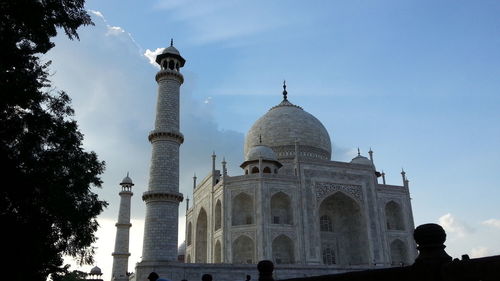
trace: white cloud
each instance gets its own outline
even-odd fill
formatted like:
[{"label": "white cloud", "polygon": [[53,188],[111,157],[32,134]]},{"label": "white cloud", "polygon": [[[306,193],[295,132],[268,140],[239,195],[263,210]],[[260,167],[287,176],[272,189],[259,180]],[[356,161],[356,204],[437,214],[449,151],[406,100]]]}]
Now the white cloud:
[{"label": "white cloud", "polygon": [[444,229],[448,234],[453,234],[457,236],[458,238],[462,238],[473,232],[473,229],[464,223],[459,220],[451,214],[447,213],[439,218],[439,223]]},{"label": "white cloud", "polygon": [[156,62],[156,56],[162,53],[165,48],[157,48],[157,49],[153,51],[147,48],[143,55],[149,60],[149,63],[159,69],[159,65]]},{"label": "white cloud", "polygon": [[484,257],[490,255],[490,252],[488,248],[486,247],[474,247],[476,248],[472,248],[470,252],[470,256],[471,258],[475,258]]},{"label": "white cloud", "polygon": [[106,34],[107,36],[112,35],[114,36],[119,35],[125,32],[126,31],[122,28],[118,26],[109,26],[108,24],[107,28],[108,30]]},{"label": "white cloud", "polygon": [[212,102],[212,97],[207,97],[204,101],[205,104],[211,104]]},{"label": "white cloud", "polygon": [[[80,41],[71,41],[61,36],[55,39],[56,46],[45,58],[52,61],[51,70],[55,73],[51,78],[57,88],[68,92],[73,101],[75,117],[85,138],[84,143],[85,148],[96,152],[101,160],[106,161],[106,170],[102,176],[103,189],[95,189],[101,199],[109,202],[109,206],[98,219],[102,225],[97,234],[99,238],[96,244],[96,265],[102,268],[105,280],[111,280],[111,264],[116,230],[114,226],[118,214],[119,202],[119,182],[129,170],[135,185],[132,200],[132,221],[129,270],[133,271],[136,262],[140,261],[142,251],[143,227],[145,208],[140,196],[148,187],[148,173],[151,148],[146,136],[153,127],[157,85],[154,81],[155,71],[145,59],[150,59],[159,49],[143,53],[126,31],[120,33],[116,36],[108,36],[110,24],[97,18],[94,26],[80,30]],[[211,154],[214,149],[218,153],[217,164],[219,169],[222,156],[226,157],[229,172],[240,170],[238,166],[242,161],[243,134],[237,132],[220,130],[214,118],[213,107],[205,106],[204,100],[193,99],[193,93],[196,89],[196,73],[184,73],[186,81],[181,88],[181,130],[185,137],[185,143],[181,146],[180,177],[180,192],[192,198],[192,176],[195,171],[202,178],[211,170]],[[184,234],[183,225],[185,220],[181,217],[179,223],[179,242],[183,239]],[[185,203],[180,203],[179,215],[184,216]],[[92,266],[83,266],[80,270],[88,271]]]},{"label": "white cloud", "polygon": [[103,14],[99,11],[95,10],[89,10],[91,13],[99,17],[104,19],[104,18]]},{"label": "white cloud", "polygon": [[491,218],[493,219],[489,219],[482,222],[483,225],[486,225],[491,226],[496,228],[500,228],[500,219],[495,219]]}]

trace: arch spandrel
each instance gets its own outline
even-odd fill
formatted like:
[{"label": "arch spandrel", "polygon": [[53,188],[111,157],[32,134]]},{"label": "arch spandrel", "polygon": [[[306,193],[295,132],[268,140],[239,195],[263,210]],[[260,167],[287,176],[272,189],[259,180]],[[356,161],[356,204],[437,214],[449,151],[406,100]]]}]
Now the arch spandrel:
[{"label": "arch spandrel", "polygon": [[319,206],[323,200],[328,197],[339,191],[340,191],[347,195],[359,203],[363,202],[363,193],[361,185],[357,185],[345,184],[325,182],[316,182],[314,186],[315,195]]}]

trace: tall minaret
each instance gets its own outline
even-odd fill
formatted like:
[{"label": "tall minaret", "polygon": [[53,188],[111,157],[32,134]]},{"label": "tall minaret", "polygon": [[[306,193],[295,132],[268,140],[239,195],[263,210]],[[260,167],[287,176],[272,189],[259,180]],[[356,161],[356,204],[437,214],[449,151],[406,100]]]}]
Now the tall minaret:
[{"label": "tall minaret", "polygon": [[166,48],[163,52],[156,57],[156,61],[161,67],[155,77],[158,84],[158,90],[155,125],[148,138],[152,145],[152,154],[150,168],[149,187],[142,197],[146,204],[146,212],[143,247],[142,261],[177,261],[178,229],[178,208],[184,197],[179,191],[179,148],[185,139],[179,130],[179,101],[180,87],[184,80],[183,75],[178,71],[185,65],[185,60],[171,42],[170,47]]},{"label": "tall minaret", "polygon": [[122,188],[119,193],[120,197],[120,205],[118,219],[116,226],[117,230],[116,235],[114,252],[112,254],[113,258],[112,275],[112,281],[128,281],[127,271],[128,269],[128,259],[130,255],[129,250],[129,234],[131,225],[130,221],[131,205],[131,198],[133,194],[131,190],[132,186],[134,185],[127,172],[127,175],[120,184]]}]

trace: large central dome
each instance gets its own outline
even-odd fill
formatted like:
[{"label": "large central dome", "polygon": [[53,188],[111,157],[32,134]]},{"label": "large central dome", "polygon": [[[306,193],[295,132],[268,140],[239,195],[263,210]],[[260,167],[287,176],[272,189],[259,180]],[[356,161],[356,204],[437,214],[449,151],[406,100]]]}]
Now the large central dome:
[{"label": "large central dome", "polygon": [[286,97],[286,91],[284,91],[284,100],[278,105],[273,107],[264,115],[255,122],[248,132],[245,141],[244,153],[246,155],[251,148],[257,145],[265,145],[271,147],[277,155],[279,159],[295,157],[295,142],[298,142],[301,157],[331,160],[331,142],[328,132],[319,120],[299,107],[289,102]]}]

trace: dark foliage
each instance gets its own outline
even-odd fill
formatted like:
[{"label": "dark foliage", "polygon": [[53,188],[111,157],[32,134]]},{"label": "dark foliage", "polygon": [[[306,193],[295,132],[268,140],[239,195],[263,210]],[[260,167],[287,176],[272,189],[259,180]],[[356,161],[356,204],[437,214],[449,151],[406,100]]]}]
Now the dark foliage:
[{"label": "dark foliage", "polygon": [[98,227],[96,217],[107,204],[91,191],[91,186],[101,186],[100,175],[104,168],[104,163],[99,161],[95,152],[85,152],[82,147],[83,135],[79,132],[76,122],[72,120],[73,110],[70,105],[70,99],[66,93],[54,90],[48,78],[48,63],[42,63],[39,57],[55,46],[50,40],[62,29],[70,39],[78,38],[77,28],[83,25],[92,25],[91,19],[84,8],[84,0],[0,0],[0,157],[2,186],[0,190],[0,218],[4,229],[3,234],[5,246],[2,254],[8,260],[3,265],[7,272],[6,280],[46,280],[49,275],[68,271],[63,265],[62,255],[76,256],[83,263],[92,262],[93,249],[91,245],[96,239],[94,234]]}]

